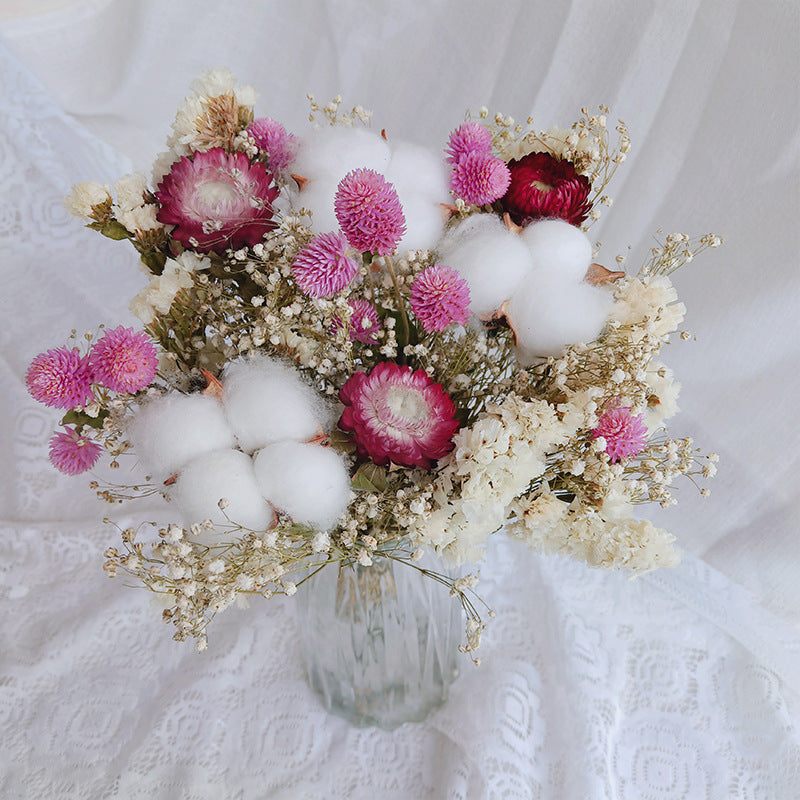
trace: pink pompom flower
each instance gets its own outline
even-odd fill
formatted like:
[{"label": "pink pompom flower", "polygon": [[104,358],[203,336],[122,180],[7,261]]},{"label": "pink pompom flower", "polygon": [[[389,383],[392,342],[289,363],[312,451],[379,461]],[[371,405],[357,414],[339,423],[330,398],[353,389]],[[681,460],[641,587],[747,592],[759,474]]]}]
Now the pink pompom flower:
[{"label": "pink pompom flower", "polygon": [[505,162],[489,153],[474,151],[464,156],[451,170],[450,187],[456,196],[462,198],[467,204],[480,206],[498,200],[505,194],[511,179],[510,172]]},{"label": "pink pompom flower", "polygon": [[50,440],[49,455],[51,463],[60,471],[69,475],[78,475],[92,468],[97,461],[102,449],[98,444],[87,437],[79,434],[74,428],[67,428],[63,431],[56,432]]},{"label": "pink pompom flower", "polygon": [[462,124],[451,133],[445,151],[447,155],[447,162],[455,166],[468,154],[474,152],[489,154],[491,150],[492,140],[490,131],[483,125],[477,122],[468,122]]},{"label": "pink pompom flower", "polygon": [[362,168],[351,171],[340,181],[334,200],[334,211],[341,228],[349,243],[360,252],[370,252],[377,255],[387,255],[394,251],[405,232],[405,218],[395,187],[376,171]]},{"label": "pink pompom flower", "polygon": [[647,441],[648,433],[643,414],[632,416],[630,407],[616,407],[608,410],[600,418],[598,424],[592,431],[592,438],[602,437],[606,443],[605,452],[609,455],[611,463],[615,463],[621,458],[628,458],[637,454],[644,450]]},{"label": "pink pompom flower", "polygon": [[351,376],[340,391],[339,396],[345,407],[338,424],[341,429],[352,433],[360,456],[369,458],[378,465],[385,465],[391,462],[403,466],[430,469],[433,462],[454,449],[452,439],[459,427],[453,402],[440,384],[436,383],[422,370],[417,370],[391,362],[381,362],[368,374],[358,371]]},{"label": "pink pompom flower", "polygon": [[77,348],[69,349],[63,347],[37,355],[26,372],[25,382],[29,393],[38,401],[48,406],[63,409],[70,409],[88,404],[93,398],[91,384],[94,377],[88,356],[81,356]]},{"label": "pink pompom flower", "polygon": [[[357,298],[349,300],[349,304],[352,310],[349,335],[350,341],[357,341],[369,345],[378,344],[378,335],[382,328],[380,318],[374,305],[366,299]],[[334,335],[341,326],[341,321],[338,317],[334,317],[331,331]]]},{"label": "pink pompom flower", "polygon": [[259,148],[267,154],[270,169],[276,171],[285,170],[296,155],[298,143],[296,137],[288,132],[282,124],[270,118],[260,118],[253,121],[246,130],[252,136]]},{"label": "pink pompom flower", "polygon": [[119,325],[116,329],[107,331],[93,346],[89,356],[94,375],[94,380],[112,391],[135,393],[151,384],[155,376],[158,364],[156,349],[146,334]]},{"label": "pink pompom flower", "polygon": [[175,163],[159,185],[156,195],[160,207],[156,217],[162,223],[175,225],[171,235],[185,247],[202,253],[213,252],[222,253],[225,249],[252,246],[261,241],[265,233],[275,227],[272,204],[279,194],[278,190],[273,184],[273,177],[261,163],[251,163],[248,157],[240,152],[228,154],[222,148],[214,148],[206,152],[195,152],[192,157],[184,157]]},{"label": "pink pompom flower", "polygon": [[427,332],[442,331],[453,323],[463,324],[467,322],[470,297],[468,284],[456,270],[440,264],[436,264],[426,269],[417,276],[412,284],[410,301],[412,311]]},{"label": "pink pompom flower", "polygon": [[303,292],[313,297],[326,298],[348,286],[358,271],[358,265],[353,259],[347,256],[347,241],[341,233],[332,232],[315,236],[298,254],[292,266],[292,274],[297,284]]}]

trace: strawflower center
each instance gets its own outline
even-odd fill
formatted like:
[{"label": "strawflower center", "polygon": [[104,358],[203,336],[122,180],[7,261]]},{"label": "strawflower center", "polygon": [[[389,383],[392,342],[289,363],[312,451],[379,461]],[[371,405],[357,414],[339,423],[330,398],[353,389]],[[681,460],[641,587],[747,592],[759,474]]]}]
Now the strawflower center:
[{"label": "strawflower center", "polygon": [[406,420],[411,424],[415,425],[427,419],[430,413],[428,406],[424,399],[418,392],[400,387],[393,387],[386,393],[386,405],[393,414]]},{"label": "strawflower center", "polygon": [[548,192],[552,190],[553,186],[538,180],[533,180],[529,183],[532,187],[542,192]]}]

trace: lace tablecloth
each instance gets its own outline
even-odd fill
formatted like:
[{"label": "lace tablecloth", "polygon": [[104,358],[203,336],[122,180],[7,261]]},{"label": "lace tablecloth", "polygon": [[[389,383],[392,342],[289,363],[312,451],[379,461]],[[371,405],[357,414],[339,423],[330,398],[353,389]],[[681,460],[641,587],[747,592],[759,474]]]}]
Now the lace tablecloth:
[{"label": "lace tablecloth", "polygon": [[[541,5],[534,14],[524,2],[458,16],[461,4],[408,5],[341,3],[235,6],[240,16],[208,4],[93,1],[0,27],[13,53],[0,45],[0,198],[2,441],[0,556],[0,793],[3,798],[218,800],[416,799],[787,800],[800,795],[800,665],[796,464],[797,337],[786,336],[797,311],[796,238],[792,239],[796,144],[778,137],[796,121],[796,98],[791,98],[791,12],[783,19],[777,4],[695,3]],[[173,641],[147,594],[106,578],[99,566],[114,533],[98,522],[110,510],[90,496],[82,481],[59,476],[47,465],[47,443],[56,415],[31,401],[21,380],[33,355],[101,322],[135,324],[126,303],[146,281],[125,247],[79,228],[59,203],[73,181],[110,181],[152,157],[179,98],[199,69],[226,61],[276,103],[275,116],[300,126],[298,105],[309,88],[372,106],[405,136],[438,143],[466,106],[485,104],[524,116],[535,93],[537,117],[545,125],[574,118],[574,90],[556,91],[574,73],[587,102],[614,102],[643,146],[616,188],[618,200],[600,231],[608,246],[644,253],[653,218],[674,227],[728,234],[728,248],[678,283],[702,346],[669,355],[684,384],[685,425],[723,456],[714,497],[703,505],[686,494],[667,521],[690,548],[681,567],[635,580],[536,555],[499,536],[490,547],[480,592],[498,614],[489,624],[478,669],[466,658],[448,704],[425,722],[389,732],[356,729],[323,712],[303,680],[291,600],[263,601],[217,619],[205,654]],[[754,123],[767,86],[783,87],[787,100]],[[122,526],[159,513],[155,506],[110,511]],[[447,54],[423,46],[436,40]],[[387,100],[379,77],[395,92]]]}]

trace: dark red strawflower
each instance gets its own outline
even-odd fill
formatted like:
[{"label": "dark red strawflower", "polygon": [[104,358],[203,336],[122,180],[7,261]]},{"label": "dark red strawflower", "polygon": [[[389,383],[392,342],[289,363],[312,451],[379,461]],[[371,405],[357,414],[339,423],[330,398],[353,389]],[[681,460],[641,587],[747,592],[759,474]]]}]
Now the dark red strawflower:
[{"label": "dark red strawflower", "polygon": [[557,159],[547,153],[530,153],[519,160],[512,160],[508,165],[511,175],[510,183],[501,203],[516,224],[523,225],[540,218],[561,218],[576,226],[585,221],[592,207],[588,199],[591,185],[586,177],[578,174],[571,162]]}]

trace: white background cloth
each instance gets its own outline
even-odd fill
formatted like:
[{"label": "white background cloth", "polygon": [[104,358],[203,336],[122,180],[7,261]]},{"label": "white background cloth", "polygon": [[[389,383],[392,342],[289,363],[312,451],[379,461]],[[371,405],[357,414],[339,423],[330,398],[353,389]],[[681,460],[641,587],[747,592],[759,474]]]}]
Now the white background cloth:
[{"label": "white background cloth", "polygon": [[[793,3],[684,0],[677,2],[299,2],[93,1],[22,17],[11,2],[0,25],[0,207],[2,436],[0,562],[0,796],[11,798],[605,798],[789,799],[800,793],[800,643],[798,436],[800,277],[798,269],[798,9]],[[59,205],[72,182],[93,179],[109,183],[132,168],[147,171],[190,84],[202,69],[225,65],[260,91],[257,113],[303,131],[309,90],[324,102],[337,94],[374,111],[373,124],[392,135],[439,148],[467,108],[488,107],[544,127],[570,125],[584,105],[608,104],[629,126],[634,147],[610,189],[616,203],[592,230],[607,264],[630,247],[629,269],[641,264],[656,230],[721,234],[727,241],[674,276],[695,341],[671,345],[664,356],[684,386],[674,431],[721,455],[720,471],[707,501],[684,483],[676,510],[648,512],[689,551],[681,567],[633,582],[555,559],[541,559],[501,539],[490,550],[481,591],[495,611],[478,670],[466,661],[448,706],[425,723],[388,732],[356,730],[322,712],[303,681],[290,601],[264,601],[216,620],[205,655],[173,641],[146,596],[105,578],[99,567],[114,532],[98,523],[109,510],[93,498],[82,480],[58,476],[47,464],[47,441],[58,417],[28,397],[22,379],[32,356],[98,324],[134,324],[126,305],[145,281],[127,247],[82,229]],[[110,511],[123,525],[157,512],[152,506]]]}]

